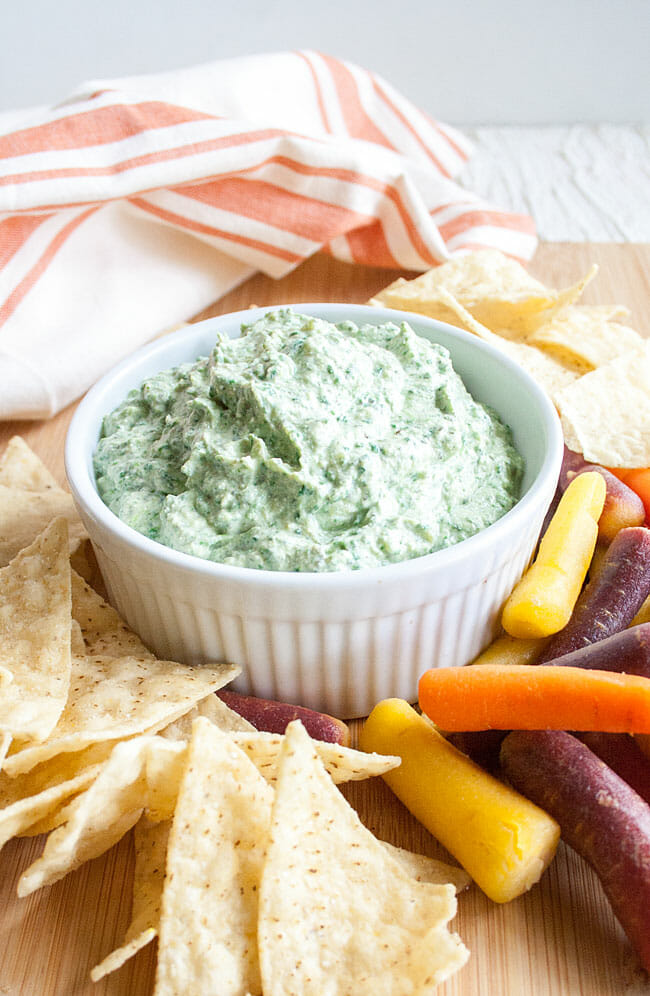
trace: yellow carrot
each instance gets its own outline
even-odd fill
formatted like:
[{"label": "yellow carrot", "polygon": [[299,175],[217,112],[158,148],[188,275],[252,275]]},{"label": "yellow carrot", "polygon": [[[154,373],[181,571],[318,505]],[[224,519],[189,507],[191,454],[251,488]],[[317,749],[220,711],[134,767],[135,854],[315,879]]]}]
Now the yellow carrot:
[{"label": "yellow carrot", "polygon": [[633,626],[645,623],[650,622],[650,595],[644,602],[636,615],[632,620],[629,626]]},{"label": "yellow carrot", "polygon": [[510,595],[503,610],[502,623],[507,633],[518,638],[539,638],[552,635],[562,629],[569,620],[583,583],[596,545],[599,518],[605,501],[606,487],[603,477],[593,471],[576,476],[567,488],[540,544],[537,558]]},{"label": "yellow carrot", "polygon": [[428,721],[403,700],[391,699],[378,703],[363,726],[360,741],[363,750],[400,755],[402,764],[385,776],[385,781],[415,817],[447,848],[490,898],[499,903],[510,901],[529,889],[540,877],[554,855],[559,837],[559,827],[555,820],[514,790],[495,779],[446,741]]},{"label": "yellow carrot", "polygon": [[532,664],[547,642],[543,639],[518,639],[507,634],[498,637],[476,658],[471,663],[472,665],[495,664]]},{"label": "yellow carrot", "polygon": [[590,581],[598,574],[607,556],[609,547],[606,543],[597,542],[594,551],[588,570]]}]

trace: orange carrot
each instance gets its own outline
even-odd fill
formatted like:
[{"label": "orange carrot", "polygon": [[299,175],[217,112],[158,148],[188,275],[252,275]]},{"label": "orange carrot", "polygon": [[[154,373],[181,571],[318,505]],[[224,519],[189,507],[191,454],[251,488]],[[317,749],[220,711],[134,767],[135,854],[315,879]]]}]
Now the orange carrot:
[{"label": "orange carrot", "polygon": [[650,733],[650,679],[634,675],[551,665],[540,667],[536,665],[485,665],[478,667],[431,669],[423,674],[419,683],[419,705],[437,727],[449,732],[497,729],[551,729],[584,731]]},{"label": "orange carrot", "polygon": [[646,521],[650,521],[650,468],[636,468],[632,469],[616,468],[607,468],[617,477],[641,498],[645,508],[646,516]]},{"label": "orange carrot", "polygon": [[640,469],[634,469],[626,471],[625,484],[640,497],[644,505],[646,514],[646,519],[650,521],[650,468],[644,468]]}]

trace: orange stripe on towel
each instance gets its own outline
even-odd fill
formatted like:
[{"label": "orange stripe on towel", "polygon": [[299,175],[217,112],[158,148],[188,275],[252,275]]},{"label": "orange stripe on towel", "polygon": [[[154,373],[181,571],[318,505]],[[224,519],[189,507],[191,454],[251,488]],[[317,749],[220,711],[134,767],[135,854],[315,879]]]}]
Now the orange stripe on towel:
[{"label": "orange stripe on towel", "polygon": [[0,327],[8,320],[26,295],[46,270],[54,257],[75,229],[98,209],[92,208],[74,218],[62,229],[55,236],[35,264],[7,298],[0,309]]}]

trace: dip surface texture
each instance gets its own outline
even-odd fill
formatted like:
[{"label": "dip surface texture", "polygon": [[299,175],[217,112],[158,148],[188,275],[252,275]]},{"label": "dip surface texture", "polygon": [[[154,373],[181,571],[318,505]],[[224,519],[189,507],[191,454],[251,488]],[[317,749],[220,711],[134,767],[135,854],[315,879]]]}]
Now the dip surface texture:
[{"label": "dip surface texture", "polygon": [[417,335],[408,325],[335,325],[282,308],[243,328],[241,338],[218,337],[211,355],[152,376],[105,419],[94,460],[98,492],[114,513],[139,532],[176,550],[217,562],[267,570],[328,571],[374,567],[418,557],[459,542],[496,521],[517,502],[523,461],[512,445],[510,432],[491,410],[473,400],[452,367],[448,350]]}]

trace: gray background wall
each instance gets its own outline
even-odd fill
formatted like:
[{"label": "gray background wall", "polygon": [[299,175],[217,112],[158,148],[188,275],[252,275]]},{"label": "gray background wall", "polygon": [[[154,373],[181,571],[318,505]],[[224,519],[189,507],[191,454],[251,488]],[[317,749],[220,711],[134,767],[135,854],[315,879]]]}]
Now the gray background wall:
[{"label": "gray background wall", "polygon": [[650,0],[405,0],[211,0],[46,0],[0,1],[2,52],[0,60],[0,111],[59,101],[85,79],[161,71],[240,54],[304,47],[347,58],[379,73],[431,114],[453,123],[532,124],[583,122],[638,122],[650,120]]}]

